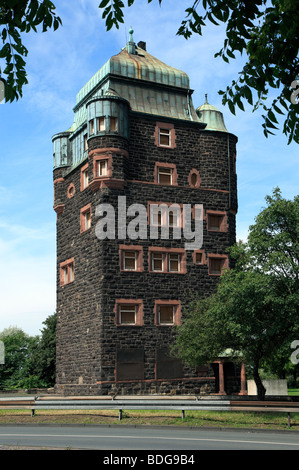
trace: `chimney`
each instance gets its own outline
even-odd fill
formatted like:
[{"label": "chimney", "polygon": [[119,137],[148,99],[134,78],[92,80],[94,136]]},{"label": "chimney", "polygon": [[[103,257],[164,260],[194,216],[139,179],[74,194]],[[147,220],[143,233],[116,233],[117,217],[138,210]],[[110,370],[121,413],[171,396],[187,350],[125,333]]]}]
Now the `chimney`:
[{"label": "chimney", "polygon": [[138,47],[144,50],[145,52],[146,50],[146,42],[142,41],[139,41],[138,43]]}]

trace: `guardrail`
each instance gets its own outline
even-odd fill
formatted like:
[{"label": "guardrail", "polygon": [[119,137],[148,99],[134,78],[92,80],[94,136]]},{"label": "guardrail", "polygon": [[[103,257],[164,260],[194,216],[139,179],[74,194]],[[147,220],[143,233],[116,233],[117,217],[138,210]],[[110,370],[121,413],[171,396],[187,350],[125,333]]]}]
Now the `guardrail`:
[{"label": "guardrail", "polygon": [[36,410],[118,410],[119,414],[119,420],[122,420],[122,410],[180,410],[184,420],[186,411],[194,410],[201,411],[237,411],[286,413],[288,417],[288,427],[291,427],[290,418],[290,413],[299,413],[299,401],[293,401],[269,400],[262,401],[254,400],[234,400],[224,397],[192,397],[186,396],[181,398],[160,396],[120,397],[100,396],[102,397],[62,397],[32,396],[30,397],[0,397],[0,409],[26,409],[31,410],[31,415],[34,416]]}]

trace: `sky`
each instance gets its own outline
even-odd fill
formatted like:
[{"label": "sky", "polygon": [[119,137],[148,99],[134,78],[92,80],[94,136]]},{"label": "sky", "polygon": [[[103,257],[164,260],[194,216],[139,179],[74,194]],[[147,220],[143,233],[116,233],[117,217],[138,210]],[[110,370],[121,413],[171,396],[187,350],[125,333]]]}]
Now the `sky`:
[{"label": "sky", "polygon": [[210,25],[204,28],[204,36],[193,35],[188,41],[176,34],[187,8],[193,2],[184,0],[163,0],[161,8],[156,1],[148,4],[146,0],[136,0],[133,6],[125,9],[124,24],[107,32],[98,5],[100,0],[76,0],[75,4],[66,0],[53,0],[63,24],[57,31],[24,34],[23,39],[29,53],[26,61],[29,84],[25,86],[22,97],[18,102],[0,104],[0,297],[0,331],[14,325],[31,336],[41,334],[46,318],[54,313],[56,308],[56,214],[53,209],[53,157],[52,136],[69,128],[73,123],[76,94],[112,55],[118,54],[129,38],[129,28],[134,28],[134,42],[146,41],[148,52],[167,64],[184,71],[189,75],[195,108],[203,104],[207,92],[209,103],[217,107],[223,114],[227,129],[238,137],[237,154],[238,194],[237,239],[246,240],[249,227],[265,205],[265,196],[272,193],[274,187],[279,187],[284,198],[293,199],[298,193],[298,144],[287,145],[287,138],[281,131],[267,139],[263,135],[261,115],[250,108],[233,115],[223,106],[218,91],[227,87],[238,75],[244,59],[240,58],[227,64],[220,58],[215,59],[213,55],[222,48],[224,37],[224,28]]}]

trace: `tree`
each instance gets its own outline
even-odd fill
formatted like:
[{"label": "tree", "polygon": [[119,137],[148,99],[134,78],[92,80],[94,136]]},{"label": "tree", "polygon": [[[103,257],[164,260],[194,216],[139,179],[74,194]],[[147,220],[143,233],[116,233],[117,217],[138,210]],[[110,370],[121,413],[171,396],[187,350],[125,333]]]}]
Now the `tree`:
[{"label": "tree", "polygon": [[[234,115],[237,107],[244,111],[244,102],[250,105],[254,111],[261,108],[264,121],[262,125],[266,137],[278,129],[278,119],[285,115],[283,127],[283,132],[288,138],[288,143],[293,141],[299,144],[298,104],[299,82],[299,59],[298,55],[299,35],[299,0],[193,0],[189,8],[185,9],[186,17],[176,33],[188,39],[192,34],[202,35],[204,26],[209,22],[217,26],[221,23],[226,24],[226,36],[221,50],[215,53],[215,57],[219,56],[226,62],[236,58],[236,53],[247,56],[247,61],[235,80],[223,90],[218,91],[222,96],[223,104],[228,106]],[[120,0],[102,0],[99,6],[103,11],[103,16],[108,30],[124,22],[123,13],[124,3]],[[132,6],[135,0],[128,0],[128,6]],[[270,89],[276,94],[274,98],[270,97]],[[270,103],[266,104],[269,97]],[[163,0],[159,0],[160,6]]]},{"label": "tree", "polygon": [[265,391],[258,369],[264,364],[269,364],[278,352],[282,350],[287,342],[291,343],[299,332],[298,307],[299,303],[298,280],[299,197],[290,202],[282,198],[279,189],[275,189],[272,197],[266,196],[268,205],[256,218],[256,224],[251,226],[247,244],[241,243],[234,245],[229,252],[236,262],[235,267],[222,275],[214,295],[202,300],[198,299],[194,302],[178,330],[174,351],[183,361],[193,366],[213,361],[229,348],[247,364],[252,368],[254,378],[260,399],[264,399]]},{"label": "tree", "polygon": [[5,84],[5,99],[10,102],[22,96],[23,86],[28,83],[26,72],[26,65],[25,58],[29,52],[22,42],[22,33],[37,32],[37,27],[41,24],[43,33],[52,27],[55,31],[62,23],[60,17],[55,14],[55,5],[49,0],[0,0],[0,35],[3,45],[0,51],[0,58],[4,59],[6,65],[3,71],[4,76],[1,76],[1,68],[0,71],[0,78]]},{"label": "tree", "polygon": [[38,376],[43,385],[48,387],[53,386],[55,382],[56,360],[56,314],[54,314],[49,316],[43,323],[45,326],[42,330],[42,334],[40,338],[36,348],[33,354],[34,370],[35,375]]},{"label": "tree", "polygon": [[3,330],[0,334],[0,338],[3,342],[5,347],[5,361],[3,365],[0,365],[0,389],[22,388],[24,385],[24,379],[28,379],[33,373],[33,367],[31,359],[33,351],[38,343],[38,336],[32,337],[26,334],[23,330],[16,327],[11,327]]}]

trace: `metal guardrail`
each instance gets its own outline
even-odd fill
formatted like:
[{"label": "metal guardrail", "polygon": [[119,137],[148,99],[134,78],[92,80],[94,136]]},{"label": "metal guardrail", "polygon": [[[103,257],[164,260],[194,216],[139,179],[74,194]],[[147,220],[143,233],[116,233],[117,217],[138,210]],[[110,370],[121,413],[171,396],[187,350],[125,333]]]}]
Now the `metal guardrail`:
[{"label": "metal guardrail", "polygon": [[261,412],[271,412],[286,413],[288,417],[288,427],[291,427],[290,420],[290,413],[299,413],[299,401],[276,400],[271,400],[259,401],[255,399],[251,400],[233,400],[223,397],[190,397],[186,396],[181,398],[173,397],[155,396],[133,397],[112,397],[108,396],[94,397],[63,397],[32,396],[28,397],[0,397],[0,409],[30,409],[33,417],[36,410],[118,410],[119,414],[119,420],[122,420],[122,410],[181,410],[183,420],[185,417],[185,411],[195,410],[200,411],[238,411]]}]

